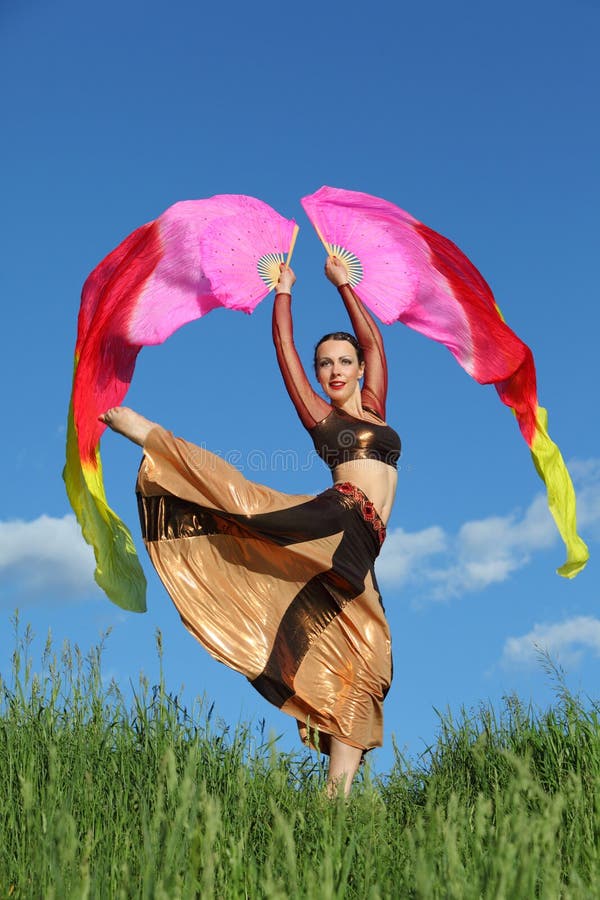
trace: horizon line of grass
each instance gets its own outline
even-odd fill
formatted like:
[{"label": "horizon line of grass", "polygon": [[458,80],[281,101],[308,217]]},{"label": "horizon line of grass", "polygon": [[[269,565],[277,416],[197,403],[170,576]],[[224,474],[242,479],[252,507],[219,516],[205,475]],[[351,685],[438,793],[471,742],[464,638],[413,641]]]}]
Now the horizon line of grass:
[{"label": "horizon line of grass", "polygon": [[36,672],[31,657],[32,629],[19,636],[18,617],[10,681],[0,675],[0,809],[4,810],[0,846],[0,895],[19,897],[457,897],[590,897],[600,875],[600,725],[596,703],[588,708],[567,690],[562,672],[546,659],[549,675],[557,681],[557,704],[541,714],[509,696],[500,712],[484,703],[476,711],[439,714],[438,737],[414,763],[395,749],[395,762],[388,774],[373,776],[366,766],[349,802],[326,800],[324,764],[307,753],[284,753],[259,730],[240,723],[233,729],[213,720],[213,708],[200,698],[191,710],[165,689],[161,637],[157,631],[160,677],[153,687],[142,674],[129,705],[114,681],[104,684],[101,667],[105,638],[85,654],[66,642],[57,656],[49,636]]}]

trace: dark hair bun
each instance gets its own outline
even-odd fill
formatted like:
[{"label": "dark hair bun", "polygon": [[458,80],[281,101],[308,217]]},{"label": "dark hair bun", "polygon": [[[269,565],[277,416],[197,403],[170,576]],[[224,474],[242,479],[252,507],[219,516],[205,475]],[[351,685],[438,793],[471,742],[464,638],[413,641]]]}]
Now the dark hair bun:
[{"label": "dark hair bun", "polygon": [[323,342],[330,340],[347,341],[353,346],[357,354],[359,364],[364,363],[364,355],[359,343],[354,335],[346,332],[336,332],[324,335],[317,343],[315,346],[313,362],[315,369],[317,365],[317,353],[318,349]]}]

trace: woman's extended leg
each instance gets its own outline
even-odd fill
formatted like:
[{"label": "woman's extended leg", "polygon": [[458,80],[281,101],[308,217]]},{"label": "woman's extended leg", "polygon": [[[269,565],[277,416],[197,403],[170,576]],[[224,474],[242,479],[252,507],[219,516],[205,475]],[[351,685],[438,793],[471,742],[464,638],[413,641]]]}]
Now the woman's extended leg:
[{"label": "woman's extended leg", "polygon": [[98,418],[114,431],[123,435],[138,445],[143,446],[145,440],[150,430],[154,427],[156,423],[152,422],[129,408],[125,407],[112,407]]},{"label": "woman's extended leg", "polygon": [[330,742],[330,760],[328,776],[327,791],[329,797],[335,797],[341,785],[346,798],[349,795],[353,780],[359,767],[363,750],[346,744],[331,735]]}]

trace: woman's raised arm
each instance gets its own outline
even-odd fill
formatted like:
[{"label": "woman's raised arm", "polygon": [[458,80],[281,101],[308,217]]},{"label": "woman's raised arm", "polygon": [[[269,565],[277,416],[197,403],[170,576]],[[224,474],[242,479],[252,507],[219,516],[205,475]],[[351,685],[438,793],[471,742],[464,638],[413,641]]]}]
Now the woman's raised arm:
[{"label": "woman's raised arm", "polygon": [[365,360],[365,372],[363,388],[361,394],[363,405],[373,409],[383,420],[385,418],[387,391],[387,365],[382,336],[376,323],[348,282],[348,275],[345,265],[334,257],[328,257],[325,267],[325,275],[338,288],[351,322],[356,337],[363,351]]},{"label": "woman's raised arm", "polygon": [[287,391],[305,428],[311,429],[329,413],[330,407],[313,389],[307,377],[297,352],[293,339],[293,326],[291,312],[291,288],[295,281],[295,277],[290,267],[282,267],[282,271],[278,284],[273,308],[272,331],[277,358]]}]

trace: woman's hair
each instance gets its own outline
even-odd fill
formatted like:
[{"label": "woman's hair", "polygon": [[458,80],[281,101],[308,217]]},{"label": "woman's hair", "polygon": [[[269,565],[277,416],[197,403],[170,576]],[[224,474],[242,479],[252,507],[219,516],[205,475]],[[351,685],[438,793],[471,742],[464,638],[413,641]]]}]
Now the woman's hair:
[{"label": "woman's hair", "polygon": [[354,348],[356,352],[359,364],[364,363],[364,353],[358,341],[354,335],[346,332],[337,332],[324,335],[317,343],[315,346],[313,363],[316,371],[317,365],[317,353],[318,349],[322,343],[329,340],[346,341],[350,343]]}]

